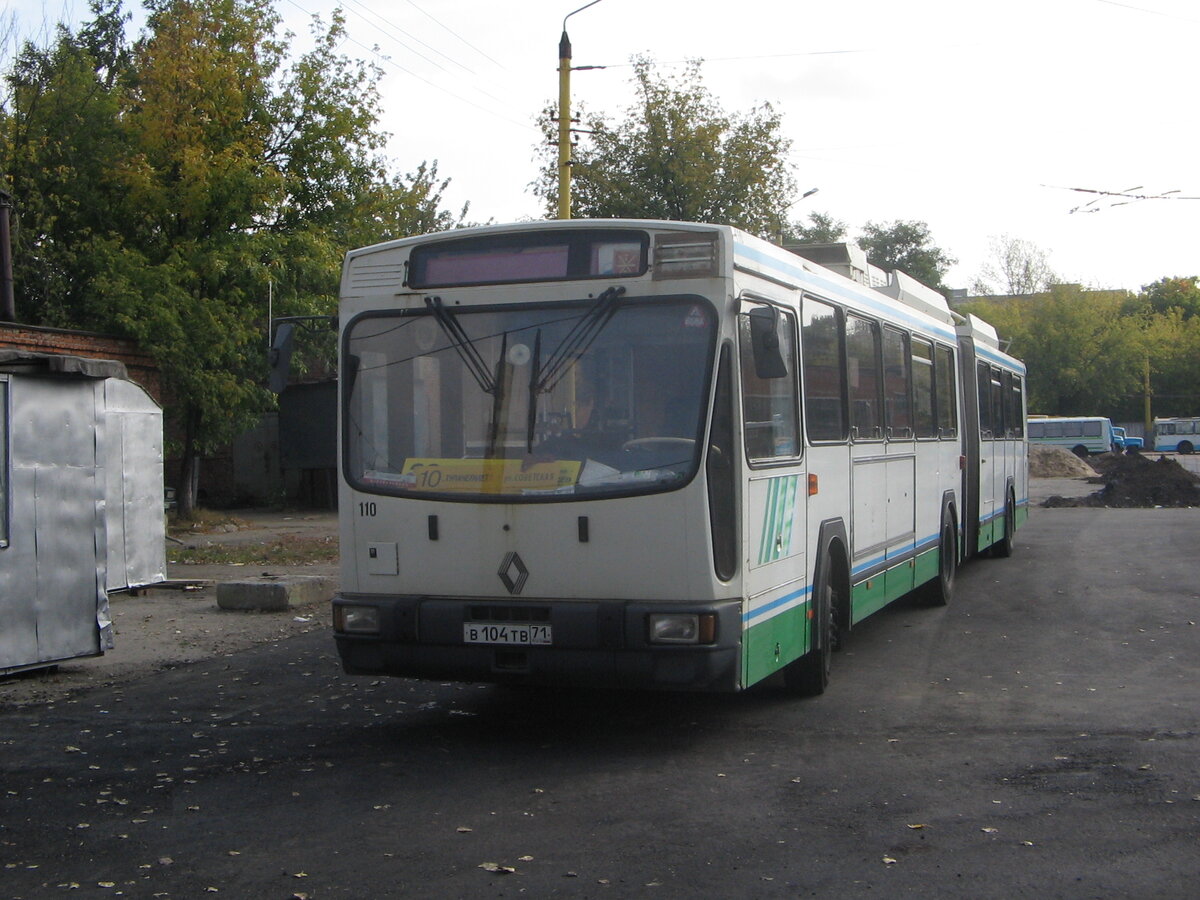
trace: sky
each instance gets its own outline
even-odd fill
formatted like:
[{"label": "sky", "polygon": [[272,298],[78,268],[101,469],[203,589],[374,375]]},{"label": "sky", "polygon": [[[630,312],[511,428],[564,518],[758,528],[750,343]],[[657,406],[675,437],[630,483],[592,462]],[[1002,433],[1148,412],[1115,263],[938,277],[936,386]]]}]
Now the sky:
[{"label": "sky", "polygon": [[[558,96],[558,43],[566,16],[575,66],[604,66],[572,74],[572,104],[619,121],[633,101],[631,57],[648,54],[667,76],[700,58],[704,83],[726,112],[743,112],[767,102],[780,112],[798,194],[817,189],[789,210],[793,222],[816,210],[847,223],[853,237],[867,221],[917,220],[927,223],[936,244],[958,260],[945,280],[950,287],[969,287],[995,255],[995,242],[1006,235],[1040,247],[1059,280],[1134,291],[1163,277],[1200,275],[1200,72],[1193,59],[1200,40],[1200,5],[1193,0],[822,0],[601,0],[583,9],[588,0],[343,0],[349,38],[341,52],[382,67],[383,129],[392,135],[387,151],[394,171],[408,172],[433,159],[451,183],[444,197],[451,210],[470,202],[468,220],[506,222],[541,217],[544,209],[529,187],[537,176],[538,113]],[[34,35],[48,22],[85,20],[88,6],[78,0],[11,0],[20,31]],[[312,15],[329,19],[334,0],[276,0],[297,51],[306,49]]]}]

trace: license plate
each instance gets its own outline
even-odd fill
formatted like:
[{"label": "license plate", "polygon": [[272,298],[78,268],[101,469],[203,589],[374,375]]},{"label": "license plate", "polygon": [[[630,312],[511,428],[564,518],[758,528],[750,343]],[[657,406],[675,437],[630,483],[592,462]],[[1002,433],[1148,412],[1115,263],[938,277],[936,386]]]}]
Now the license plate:
[{"label": "license plate", "polygon": [[503,623],[465,623],[463,627],[463,643],[474,644],[537,645],[552,645],[551,625],[544,624]]}]

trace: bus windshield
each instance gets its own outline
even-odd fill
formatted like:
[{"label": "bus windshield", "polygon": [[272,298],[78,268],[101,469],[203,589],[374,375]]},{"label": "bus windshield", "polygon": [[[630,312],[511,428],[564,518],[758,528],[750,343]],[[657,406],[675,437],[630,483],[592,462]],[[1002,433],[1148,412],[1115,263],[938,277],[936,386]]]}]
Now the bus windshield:
[{"label": "bus windshield", "polygon": [[363,315],[346,328],[343,380],[346,386],[344,462],[348,481],[362,491],[453,500],[554,500],[669,490],[687,483],[697,471],[717,321],[710,304],[693,296],[630,300],[613,288],[594,298],[570,303],[477,308],[446,306],[432,297],[424,311]]}]

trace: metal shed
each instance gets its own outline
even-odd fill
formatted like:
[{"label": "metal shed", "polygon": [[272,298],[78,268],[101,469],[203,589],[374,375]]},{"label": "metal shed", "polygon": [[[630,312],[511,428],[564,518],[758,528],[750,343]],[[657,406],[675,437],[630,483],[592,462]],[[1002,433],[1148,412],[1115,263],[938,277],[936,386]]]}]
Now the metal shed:
[{"label": "metal shed", "polygon": [[113,646],[108,593],[165,580],[165,523],[163,505],[163,446],[161,409],[140,386],[130,381],[121,362],[0,349],[0,674],[103,653]]}]

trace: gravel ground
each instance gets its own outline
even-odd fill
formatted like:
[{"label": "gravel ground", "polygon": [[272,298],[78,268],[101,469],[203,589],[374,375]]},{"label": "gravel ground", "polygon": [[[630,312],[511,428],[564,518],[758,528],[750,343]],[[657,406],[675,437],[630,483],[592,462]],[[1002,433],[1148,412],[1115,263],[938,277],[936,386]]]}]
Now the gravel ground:
[{"label": "gravel ground", "polygon": [[131,680],[184,664],[231,655],[258,644],[279,641],[301,633],[329,627],[328,602],[319,602],[282,612],[253,612],[221,610],[216,603],[216,584],[264,574],[324,575],[337,578],[337,562],[264,568],[245,565],[172,565],[172,554],[184,546],[223,545],[233,546],[268,545],[291,539],[337,540],[336,513],[272,513],[254,510],[231,513],[238,530],[174,534],[167,547],[167,585],[132,593],[117,593],[109,599],[114,628],[114,648],[101,656],[72,660],[52,668],[0,678],[0,707],[54,701],[81,689]]}]

